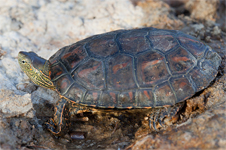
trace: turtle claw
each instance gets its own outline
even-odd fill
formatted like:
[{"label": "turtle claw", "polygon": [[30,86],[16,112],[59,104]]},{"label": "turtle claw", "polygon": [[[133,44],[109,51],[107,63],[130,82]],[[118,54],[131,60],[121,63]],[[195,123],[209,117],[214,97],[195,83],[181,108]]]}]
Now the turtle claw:
[{"label": "turtle claw", "polygon": [[55,124],[52,118],[51,120],[50,118],[49,122],[46,122],[45,125],[47,129],[57,137],[58,137],[61,131],[61,127],[57,127],[59,128],[58,130],[55,126]]},{"label": "turtle claw", "polygon": [[52,118],[49,120],[49,124],[47,121],[46,124],[52,125],[50,126],[55,126],[54,120]]},{"label": "turtle claw", "polygon": [[155,130],[154,123],[154,114],[150,114],[149,121],[149,126],[150,128],[154,128]]},{"label": "turtle claw", "polygon": [[149,121],[149,125],[151,129],[152,127],[155,131],[159,131],[158,126],[157,128],[156,124],[159,124],[162,128],[166,126],[165,125],[163,121],[162,123],[163,117],[162,119],[160,115],[159,117],[159,112],[154,112],[156,113],[152,113],[150,116]]},{"label": "turtle claw", "polygon": [[158,122],[159,123],[161,127],[165,127],[164,119],[169,115],[167,111],[167,108],[163,108],[165,109],[160,113],[159,117]]},{"label": "turtle claw", "polygon": [[53,126],[49,123],[46,122],[45,125],[47,129],[51,132],[55,134],[57,134],[57,132],[54,126]]},{"label": "turtle claw", "polygon": [[52,118],[48,121],[50,122],[45,122],[45,125],[48,130],[52,132],[56,132],[56,130],[54,126],[55,126],[53,119]]},{"label": "turtle claw", "polygon": [[157,112],[157,114],[154,118],[153,124],[153,128],[157,131],[159,130],[156,128],[156,123],[158,123],[159,118],[159,114],[158,116],[159,112]]},{"label": "turtle claw", "polygon": [[155,129],[153,130],[158,131],[157,127],[156,129],[156,124],[157,118],[153,112],[151,115],[150,113],[149,123],[149,127]]},{"label": "turtle claw", "polygon": [[162,128],[166,126],[165,125],[159,117],[158,124],[159,122],[159,124]]},{"label": "turtle claw", "polygon": [[153,130],[158,131],[156,127],[156,125],[154,121],[149,120],[149,127],[155,129]]},{"label": "turtle claw", "polygon": [[[149,127],[154,129],[155,131],[159,131],[159,128],[165,128],[166,126],[166,124],[171,124],[177,121],[178,117],[175,117],[180,109],[181,109],[184,104],[185,103],[179,103],[173,107],[166,107],[153,110],[154,111],[150,114],[149,119]],[[168,119],[165,118],[170,118]]]},{"label": "turtle claw", "polygon": [[156,130],[154,131],[158,131],[158,129],[156,127],[156,123],[154,121],[153,124],[152,124],[154,129]]}]

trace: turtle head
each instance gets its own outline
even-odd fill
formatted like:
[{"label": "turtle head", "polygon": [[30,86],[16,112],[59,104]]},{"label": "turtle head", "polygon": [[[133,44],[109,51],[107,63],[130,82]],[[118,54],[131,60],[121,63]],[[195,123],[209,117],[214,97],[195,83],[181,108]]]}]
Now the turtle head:
[{"label": "turtle head", "polygon": [[21,68],[32,81],[34,83],[37,85],[41,86],[46,88],[55,89],[55,88],[49,76],[50,65],[48,60],[46,60],[38,56],[36,53],[32,52],[28,52],[20,51],[18,55],[18,61],[19,63]]}]

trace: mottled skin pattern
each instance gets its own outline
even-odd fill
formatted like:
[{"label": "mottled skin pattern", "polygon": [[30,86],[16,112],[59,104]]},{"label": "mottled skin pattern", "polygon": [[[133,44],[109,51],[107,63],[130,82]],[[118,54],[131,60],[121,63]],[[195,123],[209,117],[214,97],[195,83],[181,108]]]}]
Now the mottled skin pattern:
[{"label": "mottled skin pattern", "polygon": [[197,92],[207,87],[217,74],[218,68],[221,62],[220,56],[208,46],[193,37],[179,31],[150,28],[142,28],[144,29],[120,30],[93,36],[68,46],[64,47],[58,51],[48,60],[43,59],[32,52],[20,52],[18,57],[21,68],[31,79],[36,84],[48,88],[56,90],[62,98],[57,104],[54,117],[47,124],[48,129],[55,135],[60,135],[65,133],[67,129],[68,123],[67,115],[70,110],[68,108],[68,102],[76,104],[78,108],[77,111],[81,109],[79,106],[86,106],[96,108],[138,109],[139,108],[160,108],[150,115],[150,127],[152,126],[156,129],[156,123],[162,124],[167,115],[171,117],[179,111],[183,104],[182,102],[192,96]]}]

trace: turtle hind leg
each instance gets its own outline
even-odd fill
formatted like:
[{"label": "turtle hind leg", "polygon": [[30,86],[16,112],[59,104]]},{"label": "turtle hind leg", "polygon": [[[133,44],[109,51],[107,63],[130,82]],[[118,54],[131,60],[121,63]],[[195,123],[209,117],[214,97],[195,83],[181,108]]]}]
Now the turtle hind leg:
[{"label": "turtle hind leg", "polygon": [[149,120],[149,127],[154,130],[157,131],[161,128],[165,128],[167,124],[168,125],[171,125],[176,122],[179,118],[179,114],[178,113],[183,107],[185,103],[183,102],[182,102],[170,107],[165,107],[154,109],[152,113],[150,113]]},{"label": "turtle hind leg", "polygon": [[50,121],[45,123],[47,128],[51,133],[57,137],[58,137],[67,133],[69,124],[69,114],[68,103],[66,99],[62,98],[62,99],[58,101],[55,107],[54,113],[54,117],[49,120]]}]

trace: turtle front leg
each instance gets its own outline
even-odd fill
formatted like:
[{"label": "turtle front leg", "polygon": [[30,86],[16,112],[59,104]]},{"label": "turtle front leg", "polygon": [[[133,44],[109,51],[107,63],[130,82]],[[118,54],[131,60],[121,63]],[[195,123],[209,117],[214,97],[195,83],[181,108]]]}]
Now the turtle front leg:
[{"label": "turtle front leg", "polygon": [[165,127],[165,124],[170,125],[173,123],[174,123],[179,119],[179,115],[178,113],[182,108],[184,106],[185,102],[182,102],[175,105],[175,106],[159,108],[156,109],[150,114],[149,119],[149,127],[154,129],[154,130],[158,131],[159,128],[164,127]]},{"label": "turtle front leg", "polygon": [[69,114],[68,101],[64,98],[62,98],[62,99],[58,101],[55,107],[54,113],[54,117],[49,120],[49,122],[46,122],[47,129],[54,135],[58,137],[67,133],[69,124]]}]

